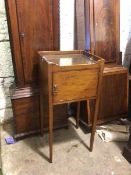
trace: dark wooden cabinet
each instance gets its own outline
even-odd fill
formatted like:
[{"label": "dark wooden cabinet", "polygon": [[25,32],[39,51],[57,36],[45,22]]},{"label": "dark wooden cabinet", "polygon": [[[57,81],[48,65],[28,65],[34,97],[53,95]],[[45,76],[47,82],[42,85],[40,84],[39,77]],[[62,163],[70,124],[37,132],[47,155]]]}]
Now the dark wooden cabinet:
[{"label": "dark wooden cabinet", "polygon": [[[105,67],[110,65],[108,64],[106,65],[105,65],[103,77],[102,87],[102,91],[100,101],[100,106],[99,110],[98,123],[102,123],[116,119],[122,117],[126,117],[128,112],[128,71],[127,69],[120,66],[117,66],[113,65],[110,67]],[[86,102],[81,102],[81,120],[89,124],[91,123],[92,117],[89,119],[88,119],[87,115],[88,116],[86,108],[87,105]],[[94,100],[90,101],[91,111],[91,116],[93,115],[94,107]]]},{"label": "dark wooden cabinet", "polygon": [[[121,56],[120,47],[120,0],[85,0],[85,6],[86,12],[85,14],[87,22],[86,23],[86,32],[89,33],[90,31],[90,35],[87,35],[89,40],[87,40],[89,44],[87,48],[89,50],[94,54],[99,56],[105,59],[105,65],[103,81],[101,98],[100,102],[100,106],[98,119],[98,123],[101,123],[115,119],[115,118],[126,117],[128,113],[128,73],[127,69],[120,66],[122,60]],[[81,119],[86,122],[90,123],[91,119],[87,119],[86,102],[81,102]],[[93,113],[94,109],[94,102],[91,100],[90,104],[92,108],[90,113]]]},{"label": "dark wooden cabinet", "polygon": [[37,83],[38,75],[38,59],[37,52],[40,50],[58,50],[59,48],[59,41],[58,34],[59,28],[58,15],[58,0],[53,1],[33,0],[7,0],[6,3],[7,11],[9,26],[10,26],[9,30],[10,32],[11,46],[13,54],[13,60],[15,69],[17,85],[19,86],[22,85],[34,83],[36,84]]},{"label": "dark wooden cabinet", "polygon": [[[13,112],[14,116],[15,128],[15,137],[17,138],[36,133],[39,133],[40,131],[40,102],[39,98],[40,98],[39,90],[40,89],[36,88],[33,89],[29,87],[23,88],[15,88],[11,87],[11,96]],[[54,117],[55,115],[54,122],[54,128],[65,127],[67,126],[67,117],[66,119],[67,113],[67,109],[66,105],[60,105],[55,107],[54,108]],[[45,130],[49,129],[48,128],[48,116],[46,116],[44,122],[43,121],[44,129]]]},{"label": "dark wooden cabinet", "polygon": [[[12,57],[14,66],[14,70],[16,79],[16,84],[10,88],[11,94],[11,98],[13,110],[15,125],[15,133],[17,137],[22,135],[22,136],[38,132],[40,128],[40,117],[39,92],[39,88],[38,57],[37,52],[40,50],[59,50],[59,9],[58,11],[59,4],[59,0],[53,0],[49,1],[45,0],[7,0],[5,1],[8,20],[10,36],[11,43]],[[54,127],[57,128],[67,126],[67,109],[66,105],[62,105],[54,108]],[[45,129],[49,127],[46,119],[44,123]]]}]

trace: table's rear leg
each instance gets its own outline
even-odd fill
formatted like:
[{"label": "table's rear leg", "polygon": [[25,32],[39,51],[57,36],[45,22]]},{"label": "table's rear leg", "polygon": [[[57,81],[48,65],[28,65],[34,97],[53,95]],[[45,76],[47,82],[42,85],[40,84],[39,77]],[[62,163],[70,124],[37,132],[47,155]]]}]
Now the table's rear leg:
[{"label": "table's rear leg", "polygon": [[77,109],[76,122],[76,128],[79,128],[79,123],[80,111],[80,102],[77,102]]}]

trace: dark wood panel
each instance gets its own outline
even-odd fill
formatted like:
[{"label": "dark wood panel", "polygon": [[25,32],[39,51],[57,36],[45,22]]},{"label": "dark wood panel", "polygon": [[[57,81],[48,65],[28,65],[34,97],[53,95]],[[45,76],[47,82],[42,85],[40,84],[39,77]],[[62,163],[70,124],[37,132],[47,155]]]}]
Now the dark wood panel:
[{"label": "dark wood panel", "polygon": [[91,1],[91,16],[93,16],[93,20],[91,17],[91,21],[92,29],[91,27],[92,38],[94,45],[91,47],[94,47],[95,54],[107,60],[108,61],[119,61],[120,43],[120,36],[119,29],[120,31],[119,20],[120,17],[119,10],[120,7],[119,0],[93,0],[93,4]]},{"label": "dark wood panel", "polygon": [[53,48],[53,43],[52,14],[52,2],[50,1],[36,0],[25,0],[27,1],[20,0],[16,0],[17,8],[18,23],[19,27],[19,32],[21,44],[22,54],[23,59],[24,71],[25,82],[29,82],[36,79],[38,75],[37,69],[38,69],[37,65],[38,61],[37,56],[37,51],[40,50],[52,50]]},{"label": "dark wood panel", "polygon": [[38,131],[40,127],[40,122],[38,118],[39,118],[39,113],[33,113],[29,112],[29,113],[22,114],[19,116],[20,115],[16,116],[15,117],[15,134],[20,134],[32,131]]},{"label": "dark wood panel", "polygon": [[128,109],[128,104],[127,102],[128,98],[128,94],[127,87],[128,89],[127,77],[128,79],[127,73],[124,73],[124,72],[120,74],[106,75],[103,78],[103,88],[101,97],[100,110],[100,117],[99,115],[98,120],[106,118],[110,118],[110,116],[116,116],[122,114],[127,113]]},{"label": "dark wood panel", "polygon": [[52,3],[52,10],[53,18],[52,22],[53,28],[53,50],[60,50],[60,20],[59,22],[60,18],[59,11],[60,13],[59,8],[59,0],[53,0]]},{"label": "dark wood panel", "polygon": [[[20,137],[40,132],[40,102],[39,89],[35,87],[34,89],[30,87],[20,88],[20,89],[16,87],[12,86],[11,89],[11,96],[13,111],[14,118],[15,124],[15,136]],[[53,110],[54,110],[54,120],[53,127],[56,128],[66,127],[67,125],[68,118],[67,111],[67,105],[63,104],[64,105],[55,106]],[[44,112],[45,112],[43,124],[44,128],[44,130],[47,130],[48,128],[48,112],[47,114],[45,110]]]},{"label": "dark wood panel", "polygon": [[[29,99],[29,97],[25,99],[13,100],[13,103],[15,111],[14,110],[15,124],[15,135],[22,135],[32,133],[39,133],[40,131],[40,114],[38,108],[35,108],[35,111],[30,111],[30,103],[28,107],[28,101],[32,101],[32,105],[34,105],[34,100],[31,96]],[[54,116],[55,114],[53,125],[54,128],[59,128],[66,127],[67,125],[67,114],[64,112],[64,116],[63,114],[63,110],[64,111],[66,111],[66,105],[61,105],[63,106],[58,106],[54,108]],[[21,113],[18,116],[17,113],[19,113],[18,108],[21,108],[23,101],[26,101],[26,106],[24,110],[26,110],[26,113],[25,111]],[[46,116],[45,118],[44,116],[43,127],[44,125],[44,130],[47,130],[49,125],[48,120],[48,116]],[[15,106],[17,106],[16,109],[15,108]],[[38,99],[37,102],[39,102]],[[19,107],[18,105],[19,102]]]},{"label": "dark wood panel", "polygon": [[39,110],[39,97],[38,95],[33,97],[28,98],[27,96],[27,98],[23,98],[19,100],[15,100],[15,104],[13,105],[15,105],[14,112],[16,116],[25,115],[27,115],[29,113],[33,113],[35,114],[37,110],[37,113],[39,113],[38,108]]},{"label": "dark wood panel", "polygon": [[31,131],[38,130],[40,127],[40,122],[39,105],[39,96],[37,95],[35,96],[33,96],[24,98],[16,99],[12,100],[13,111],[15,122],[15,134],[18,134]]},{"label": "dark wood panel", "polygon": [[91,39],[90,26],[90,4],[89,0],[85,0],[84,2],[84,6],[85,14],[84,12],[85,16],[85,49],[90,51],[91,49],[91,45],[90,47],[91,43]]},{"label": "dark wood panel", "polygon": [[[102,123],[106,121],[110,121],[114,119],[115,118],[119,118],[123,116],[127,116],[128,112],[128,71],[125,69],[119,67],[118,69],[113,68],[109,68],[108,71],[106,69],[104,72],[102,87],[102,90],[100,104],[100,112],[98,118],[98,123]],[[86,102],[81,102],[81,119],[87,123],[88,123],[88,115],[86,109]],[[94,100],[90,101],[91,112],[91,116],[93,115],[94,107]]]}]

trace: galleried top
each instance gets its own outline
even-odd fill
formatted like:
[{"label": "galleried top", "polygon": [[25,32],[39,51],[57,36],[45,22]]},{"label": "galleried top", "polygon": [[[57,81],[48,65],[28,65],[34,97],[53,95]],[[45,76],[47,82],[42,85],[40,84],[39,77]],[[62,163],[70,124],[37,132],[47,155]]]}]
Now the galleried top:
[{"label": "galleried top", "polygon": [[65,54],[67,55],[63,54],[65,55],[59,54],[61,55],[48,55],[41,57],[44,59],[48,62],[51,62],[49,63],[55,64],[59,66],[68,66],[79,65],[92,64],[96,62],[93,58],[93,56],[88,56],[81,54]]}]

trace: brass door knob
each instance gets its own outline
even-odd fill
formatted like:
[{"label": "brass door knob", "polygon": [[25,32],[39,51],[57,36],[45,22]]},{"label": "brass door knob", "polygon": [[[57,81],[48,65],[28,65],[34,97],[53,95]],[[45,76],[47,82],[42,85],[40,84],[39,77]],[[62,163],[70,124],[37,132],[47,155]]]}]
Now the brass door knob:
[{"label": "brass door knob", "polygon": [[53,87],[53,93],[57,93],[58,91],[58,86],[55,84]]}]

